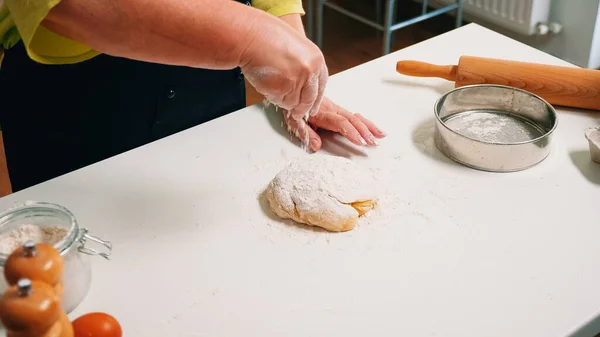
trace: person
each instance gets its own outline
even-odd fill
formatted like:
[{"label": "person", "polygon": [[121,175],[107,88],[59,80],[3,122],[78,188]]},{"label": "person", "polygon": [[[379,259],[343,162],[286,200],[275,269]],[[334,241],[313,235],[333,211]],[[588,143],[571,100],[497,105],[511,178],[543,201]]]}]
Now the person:
[{"label": "person", "polygon": [[386,135],[366,118],[349,112],[323,96],[329,74],[323,54],[304,34],[301,18],[304,13],[301,0],[229,0],[225,1],[205,0],[4,0],[0,0],[0,42],[5,54],[0,69],[0,93],[3,104],[0,113],[0,122],[5,144],[7,165],[14,192],[124,152],[245,107],[245,79],[270,101],[286,111],[285,121],[299,138],[308,140],[312,151],[318,151],[322,142],[315,130],[321,128],[338,132],[357,145],[374,145]]}]

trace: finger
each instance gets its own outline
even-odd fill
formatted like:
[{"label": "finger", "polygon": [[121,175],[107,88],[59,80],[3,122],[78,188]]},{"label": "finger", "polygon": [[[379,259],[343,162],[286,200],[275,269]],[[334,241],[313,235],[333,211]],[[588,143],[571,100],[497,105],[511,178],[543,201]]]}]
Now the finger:
[{"label": "finger", "polygon": [[319,150],[322,146],[322,142],[320,137],[310,125],[303,119],[299,120],[294,120],[291,116],[286,118],[286,123],[290,131],[304,144],[309,146],[315,152]]},{"label": "finger", "polygon": [[308,116],[311,109],[313,107],[318,94],[318,79],[315,74],[311,74],[308,79],[304,84],[301,90],[300,94],[299,103],[294,107],[290,111],[291,115],[293,119],[298,120],[302,119],[306,116]]},{"label": "finger", "polygon": [[360,114],[355,114],[368,128],[373,134],[375,137],[379,138],[383,138],[388,135],[387,134],[379,128],[371,121],[366,118]]},{"label": "finger", "polygon": [[367,126],[363,123],[361,119],[356,116],[356,115],[349,112],[343,108],[338,106],[336,112],[340,115],[347,119],[355,128],[359,132],[361,136],[366,142],[369,146],[376,146],[380,144],[378,142]]},{"label": "finger", "polygon": [[324,95],[324,93],[328,79],[328,70],[326,65],[324,62],[324,64],[318,78],[318,87],[317,96],[315,102],[310,111],[310,116],[315,116],[319,112],[320,108]]},{"label": "finger", "polygon": [[326,114],[320,114],[316,116],[315,121],[315,125],[321,128],[333,131],[339,133],[356,145],[367,145],[366,141],[362,137],[355,127],[351,124],[349,120],[341,115],[332,113],[328,113]]},{"label": "finger", "polygon": [[319,150],[320,149],[322,145],[322,141],[320,137],[316,132],[315,130],[311,128],[307,128],[309,135],[309,145],[311,149],[315,152]]},{"label": "finger", "polygon": [[281,103],[278,106],[286,111],[287,115],[292,114],[292,110],[300,104],[300,100],[302,93],[302,87],[298,90],[295,88],[291,88],[288,92],[282,95],[279,99]]}]

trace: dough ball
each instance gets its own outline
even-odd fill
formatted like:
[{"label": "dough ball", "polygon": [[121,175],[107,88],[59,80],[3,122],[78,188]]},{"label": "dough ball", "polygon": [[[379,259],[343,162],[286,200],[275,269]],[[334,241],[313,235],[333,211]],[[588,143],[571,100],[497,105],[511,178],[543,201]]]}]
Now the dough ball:
[{"label": "dough ball", "polygon": [[373,209],[376,203],[377,182],[372,171],[362,167],[348,159],[334,156],[313,154],[291,163],[278,173],[270,183],[266,193],[271,209],[280,217],[284,219],[291,219],[299,223],[320,227],[333,232],[347,231],[353,229],[358,222],[359,217]]}]

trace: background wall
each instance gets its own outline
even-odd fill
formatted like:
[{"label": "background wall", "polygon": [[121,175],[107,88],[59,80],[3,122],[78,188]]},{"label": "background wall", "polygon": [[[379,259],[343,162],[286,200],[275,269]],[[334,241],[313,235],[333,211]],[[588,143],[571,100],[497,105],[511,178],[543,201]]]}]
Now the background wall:
[{"label": "background wall", "polygon": [[[591,68],[600,68],[600,27],[599,8],[600,0],[553,0],[551,7],[551,21],[557,22],[563,25],[563,29],[558,35],[536,36],[529,37],[514,33],[471,16],[465,13],[465,20],[477,23],[555,56],[582,67]],[[433,7],[441,6],[439,1],[429,1]],[[400,7],[403,1],[399,1]],[[419,2],[420,0],[413,0]]]},{"label": "background wall", "polygon": [[551,21],[557,22],[563,24],[563,30],[557,35],[552,35],[536,37],[532,37],[512,36],[516,39],[579,66],[589,68],[596,68],[600,67],[600,31],[598,17],[598,11],[600,0],[553,0],[551,8]]},{"label": "background wall", "polygon": [[595,1],[591,0],[590,2],[596,2],[597,9],[596,16],[595,27],[592,40],[592,49],[590,55],[590,68],[600,68],[600,5],[597,3],[600,1]]}]

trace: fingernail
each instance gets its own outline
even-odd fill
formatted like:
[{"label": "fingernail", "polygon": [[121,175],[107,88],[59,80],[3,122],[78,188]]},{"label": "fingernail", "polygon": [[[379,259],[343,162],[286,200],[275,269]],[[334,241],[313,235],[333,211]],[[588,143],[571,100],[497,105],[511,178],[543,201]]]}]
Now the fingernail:
[{"label": "fingernail", "polygon": [[362,145],[367,145],[367,143],[363,137],[361,136],[359,136],[359,140]]},{"label": "fingernail", "polygon": [[313,150],[314,151],[318,150],[319,146],[319,140],[314,138],[310,140],[310,146]]},{"label": "fingernail", "polygon": [[387,133],[382,130],[378,128],[379,129],[377,129],[380,134],[385,137],[386,135],[387,137]]},{"label": "fingernail", "polygon": [[373,135],[372,134],[369,138],[372,144],[376,146],[379,146],[379,142],[377,141]]}]

